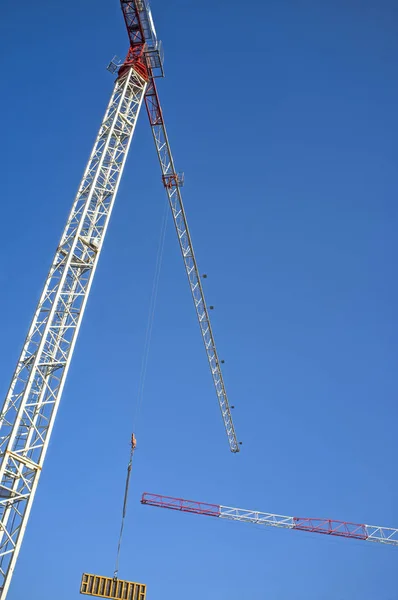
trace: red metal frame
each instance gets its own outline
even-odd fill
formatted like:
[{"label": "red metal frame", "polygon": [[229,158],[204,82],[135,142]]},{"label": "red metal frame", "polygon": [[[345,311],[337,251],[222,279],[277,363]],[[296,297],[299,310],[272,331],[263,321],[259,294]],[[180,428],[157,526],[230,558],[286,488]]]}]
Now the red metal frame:
[{"label": "red metal frame", "polygon": [[170,497],[166,496],[147,493],[142,494],[141,503],[149,505],[173,510],[216,517],[220,517],[220,506],[218,505]]},{"label": "red metal frame", "polygon": [[131,47],[142,46],[145,42],[143,30],[140,22],[139,15],[137,8],[136,1],[134,0],[121,0],[121,6],[125,22],[129,37]]},{"label": "red metal frame", "polygon": [[172,188],[177,186],[178,184],[179,186],[179,179],[177,174],[171,174],[166,176],[164,175],[162,176],[162,180],[165,188]]},{"label": "red metal frame", "polygon": [[154,79],[151,79],[146,91],[145,98],[145,103],[150,123],[151,126],[164,125],[163,116],[161,107],[156,86]]},{"label": "red metal frame", "polygon": [[144,55],[144,51],[145,39],[137,7],[136,0],[121,0],[121,6],[130,42],[130,47],[123,65],[119,70],[119,77],[121,77],[129,67],[133,66],[136,71],[147,80],[149,79],[148,71]]},{"label": "red metal frame", "polygon": [[368,538],[366,527],[364,524],[359,524],[328,519],[317,519],[297,517],[293,517],[294,525],[294,529],[316,533],[356,539],[365,540]]}]

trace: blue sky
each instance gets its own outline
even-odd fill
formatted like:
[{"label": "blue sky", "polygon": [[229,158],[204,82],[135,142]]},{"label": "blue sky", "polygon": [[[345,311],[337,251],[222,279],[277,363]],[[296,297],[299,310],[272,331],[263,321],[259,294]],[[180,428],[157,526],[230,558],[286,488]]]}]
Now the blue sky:
[{"label": "blue sky", "polygon": [[[158,85],[177,168],[185,172],[184,198],[200,269],[208,274],[205,287],[220,355],[226,360],[224,374],[243,451],[238,456],[229,453],[176,240],[169,220],[143,408],[136,432],[138,440],[119,576],[148,583],[148,600],[236,600],[246,597],[280,600],[396,600],[396,548],[280,530],[269,530],[140,506],[140,493],[147,491],[290,515],[326,517],[398,528],[395,423],[396,419],[397,295],[396,273],[397,187],[398,15],[395,1],[269,0],[247,4],[223,0],[210,3],[153,0],[152,7],[158,35],[164,42],[166,78]],[[146,114],[141,114],[72,364],[26,536],[9,595],[9,599],[76,600],[82,571],[113,575],[125,473],[156,253],[165,198]],[[0,225],[1,295],[0,393],[5,394],[24,336],[112,89],[112,77],[104,68],[114,54],[125,55],[127,39],[118,2],[22,2],[4,7],[0,31],[2,78],[2,217]]]}]

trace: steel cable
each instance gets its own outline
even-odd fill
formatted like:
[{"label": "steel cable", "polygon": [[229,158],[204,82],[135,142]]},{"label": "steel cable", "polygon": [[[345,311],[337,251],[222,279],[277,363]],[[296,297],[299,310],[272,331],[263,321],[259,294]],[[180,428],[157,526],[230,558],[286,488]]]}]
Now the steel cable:
[{"label": "steel cable", "polygon": [[[153,328],[157,298],[158,294],[161,269],[164,251],[169,207],[166,199],[161,228],[154,274],[150,299],[148,316],[139,381],[137,399],[135,407],[133,423],[135,431],[137,431],[137,425],[143,401],[149,354]],[[114,579],[117,579],[124,525],[126,514],[129,488],[132,465],[135,447],[135,438],[133,433],[132,437],[130,455],[127,470],[120,531],[119,536],[116,557],[114,575]]]}]

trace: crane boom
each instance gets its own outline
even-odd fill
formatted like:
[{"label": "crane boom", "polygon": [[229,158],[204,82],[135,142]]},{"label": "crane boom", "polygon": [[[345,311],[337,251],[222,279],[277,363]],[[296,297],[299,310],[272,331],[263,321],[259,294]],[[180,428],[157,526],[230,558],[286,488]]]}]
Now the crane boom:
[{"label": "crane boom", "polygon": [[0,416],[0,599],[5,600],[35,494],[70,363],[123,170],[147,84],[142,75],[130,65],[116,83],[69,217],[57,249],[5,400]]},{"label": "crane boom", "polygon": [[398,546],[398,529],[327,519],[295,517],[262,512],[194,501],[154,494],[144,493],[141,500],[142,504],[179,511],[221,518],[236,521],[280,528],[285,528],[346,538],[380,543]]},{"label": "crane boom", "polygon": [[230,448],[233,453],[239,452],[239,443],[237,439],[225,386],[210,319],[195,255],[181,193],[182,180],[175,168],[155,81],[155,77],[163,75],[161,48],[160,43],[157,39],[149,6],[145,0],[121,0],[121,5],[131,45],[144,40],[149,78],[149,82],[145,95],[145,103],[162,174],[162,180],[167,193],[179,244],[193,300],[220,409]]},{"label": "crane boom", "polygon": [[167,193],[175,227],[180,248],[204,344],[211,373],[231,451],[235,453],[239,452],[239,443],[237,439],[221,368],[204,294],[182,198],[181,189],[182,181],[175,168],[155,81],[152,77],[149,82],[145,96],[145,102],[162,173],[162,180]]}]

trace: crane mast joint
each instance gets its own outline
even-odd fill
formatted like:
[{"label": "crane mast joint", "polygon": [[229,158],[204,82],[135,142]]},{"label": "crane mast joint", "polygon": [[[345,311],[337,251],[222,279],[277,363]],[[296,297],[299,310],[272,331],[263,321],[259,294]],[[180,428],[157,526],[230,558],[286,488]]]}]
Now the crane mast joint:
[{"label": "crane mast joint", "polygon": [[183,187],[184,183],[184,174],[185,173],[182,172],[178,173],[174,173],[167,175],[162,175],[162,180],[165,188],[171,188],[179,186],[179,187]]}]

